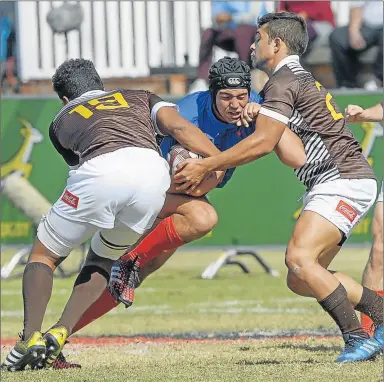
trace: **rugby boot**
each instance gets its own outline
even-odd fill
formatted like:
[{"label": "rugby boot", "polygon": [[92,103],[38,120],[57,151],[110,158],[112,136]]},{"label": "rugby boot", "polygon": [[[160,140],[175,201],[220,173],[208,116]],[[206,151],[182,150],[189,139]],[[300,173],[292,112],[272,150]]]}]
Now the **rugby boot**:
[{"label": "rugby boot", "polygon": [[32,333],[28,340],[23,340],[22,336],[20,335],[21,340],[16,343],[14,347],[7,356],[1,367],[6,369],[11,372],[16,371],[20,371],[24,370],[26,366],[34,363],[38,363],[43,361],[46,355],[46,344],[41,332],[37,331]]},{"label": "rugby boot", "polygon": [[359,335],[349,334],[344,334],[343,336],[345,343],[345,349],[335,362],[340,363],[346,363],[353,362],[366,361],[371,359],[375,357],[380,351],[380,343],[374,338],[367,337]]},{"label": "rugby boot", "polygon": [[140,268],[137,262],[137,257],[128,260],[124,260],[118,259],[113,265],[111,269],[111,274],[108,286],[110,292],[115,299],[123,303],[127,308],[132,305],[134,300],[135,290],[140,284],[140,279],[139,274]]},{"label": "rugby boot", "polygon": [[50,368],[59,356],[66,342],[68,336],[68,332],[66,328],[62,326],[52,328],[45,333],[44,338],[46,342],[46,352],[45,367]]},{"label": "rugby boot", "polygon": [[383,346],[384,340],[384,323],[382,323],[376,327],[374,331],[373,336],[372,338],[376,340],[379,344],[382,353],[383,351],[384,353],[384,344]]},{"label": "rugby boot", "polygon": [[66,359],[62,352],[61,352],[56,359],[52,364],[52,369],[62,369],[77,368],[81,368],[81,366],[80,364],[72,363],[66,360]]},{"label": "rugby boot", "polygon": [[[56,359],[52,364],[52,369],[62,369],[77,368],[81,368],[81,365],[67,361],[65,356],[64,356],[63,352],[61,352]],[[45,359],[33,364],[31,364],[31,368],[34,369],[42,369],[46,367],[47,366],[45,360]],[[64,343],[66,344],[69,342],[67,341]]]}]

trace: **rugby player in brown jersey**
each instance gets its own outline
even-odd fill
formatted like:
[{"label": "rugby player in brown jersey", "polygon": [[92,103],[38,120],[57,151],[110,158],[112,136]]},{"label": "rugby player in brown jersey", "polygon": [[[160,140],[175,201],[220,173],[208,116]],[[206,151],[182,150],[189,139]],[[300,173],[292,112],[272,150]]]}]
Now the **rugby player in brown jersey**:
[{"label": "rugby player in brown jersey", "polygon": [[[272,152],[287,125],[301,138],[306,151],[307,163],[295,171],[300,181],[307,186],[303,210],[297,222],[287,247],[285,260],[288,268],[287,286],[295,293],[303,296],[314,297],[340,328],[346,347],[336,362],[350,362],[367,360],[377,355],[383,344],[383,298],[342,273],[326,270],[353,229],[375,203],[377,192],[377,183],[373,171],[364,157],[361,148],[346,125],[346,121],[333,100],[331,94],[300,65],[299,58],[305,51],[308,41],[308,36],[305,22],[300,16],[290,13],[270,13],[259,19],[259,27],[255,41],[251,48],[254,66],[264,70],[270,77],[261,94],[264,100],[256,121],[256,128],[254,133],[233,147],[217,155],[205,159],[187,160],[179,165],[180,172],[175,176],[175,180],[183,184],[178,190],[193,190],[210,171],[227,169],[254,161]],[[369,316],[373,321],[376,328],[372,339],[361,328],[355,309]],[[244,109],[243,120],[251,120],[254,116]]]},{"label": "rugby player in brown jersey", "polygon": [[[384,260],[383,243],[383,183],[381,184],[381,190],[377,199],[372,225],[372,233],[373,241],[368,261],[364,270],[362,280],[362,285],[376,291],[378,294],[383,295],[383,264]],[[375,106],[365,109],[357,105],[348,105],[346,109],[346,115],[347,121],[351,123],[368,122],[380,122],[384,121],[383,108],[383,104],[377,104]],[[372,336],[375,327],[371,319],[366,315],[362,313],[361,316],[361,323],[364,330]]]},{"label": "rugby player in brown jersey", "polygon": [[[28,364],[33,368],[45,365],[49,367],[59,355],[68,334],[84,313],[106,288],[113,263],[152,226],[164,204],[170,184],[169,165],[161,156],[156,139],[156,135],[171,135],[187,149],[205,156],[220,152],[202,131],[179,115],[176,105],[166,102],[149,91],[116,89],[105,93],[103,84],[91,61],[78,59],[67,61],[60,66],[53,77],[53,87],[64,105],[52,122],[49,132],[52,143],[70,167],[66,188],[47,216],[41,220],[34,245],[23,275],[24,329],[20,340],[7,356],[2,366],[11,371],[23,370]],[[71,296],[58,323],[43,336],[41,328],[47,305],[51,295],[54,270],[76,247],[91,238],[91,246],[84,265],[77,279]],[[171,237],[174,246],[185,241],[175,230],[172,216],[163,220],[158,226],[158,236]]]}]

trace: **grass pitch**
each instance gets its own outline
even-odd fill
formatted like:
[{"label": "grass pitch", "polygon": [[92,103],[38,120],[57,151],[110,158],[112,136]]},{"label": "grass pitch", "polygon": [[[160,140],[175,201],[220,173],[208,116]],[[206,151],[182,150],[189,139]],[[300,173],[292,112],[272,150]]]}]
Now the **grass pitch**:
[{"label": "grass pitch", "polygon": [[[261,252],[265,259],[281,272],[281,277],[274,278],[264,273],[252,258],[244,259],[252,272],[246,275],[232,265],[222,269],[215,280],[202,280],[199,275],[208,264],[219,256],[218,252],[185,253],[179,252],[162,269],[148,278],[138,290],[134,306],[128,309],[119,307],[81,331],[78,336],[95,336],[108,335],[136,337],[140,334],[165,337],[178,333],[189,333],[189,337],[215,338],[215,333],[242,332],[243,340],[173,340],[163,341],[141,338],[136,341],[114,341],[86,344],[76,341],[66,347],[64,353],[69,355],[69,359],[83,364],[83,368],[78,370],[2,373],[1,378],[6,381],[121,381],[277,381],[281,379],[288,381],[380,381],[383,365],[381,360],[352,365],[335,365],[334,361],[341,350],[342,341],[339,337],[321,338],[308,336],[304,338],[247,340],[247,333],[259,333],[263,331],[305,329],[310,332],[315,330],[334,329],[334,324],[315,301],[296,296],[285,287],[284,256],[282,252]],[[1,333],[3,342],[1,359],[5,358],[9,345],[4,346],[6,338],[15,338],[22,327],[22,306],[21,279],[2,281],[1,313],[2,317]],[[331,268],[343,271],[359,280],[368,256],[369,249],[343,249]],[[47,328],[57,320],[72,289],[74,277],[69,279],[55,279],[54,290],[43,329]],[[8,251],[2,255],[2,264],[10,259]]]}]

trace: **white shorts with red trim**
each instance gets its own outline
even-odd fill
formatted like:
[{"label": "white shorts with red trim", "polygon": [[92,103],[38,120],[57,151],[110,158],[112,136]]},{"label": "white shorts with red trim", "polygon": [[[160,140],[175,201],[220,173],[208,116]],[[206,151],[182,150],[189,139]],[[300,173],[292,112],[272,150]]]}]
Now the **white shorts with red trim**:
[{"label": "white shorts with red trim", "polygon": [[98,156],[87,161],[78,168],[70,170],[66,188],[62,195],[52,208],[56,214],[72,221],[88,223],[100,228],[110,229],[114,227],[116,219],[137,233],[142,234],[152,226],[165,201],[167,191],[170,185],[169,164],[156,151],[144,148],[128,147]]},{"label": "white shorts with red trim", "polygon": [[353,229],[368,212],[375,202],[377,194],[377,182],[373,179],[339,179],[316,185],[304,196],[304,206],[303,211],[312,211],[317,213],[332,223],[347,237],[351,234]]}]

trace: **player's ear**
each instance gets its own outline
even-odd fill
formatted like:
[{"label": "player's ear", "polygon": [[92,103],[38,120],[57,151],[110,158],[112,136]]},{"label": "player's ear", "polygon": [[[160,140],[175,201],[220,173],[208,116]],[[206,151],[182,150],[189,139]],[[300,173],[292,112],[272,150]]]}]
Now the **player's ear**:
[{"label": "player's ear", "polygon": [[282,45],[282,40],[279,38],[275,38],[274,41],[274,53],[276,53],[281,49]]},{"label": "player's ear", "polygon": [[65,95],[61,100],[64,106],[65,105],[69,102],[69,100]]}]

